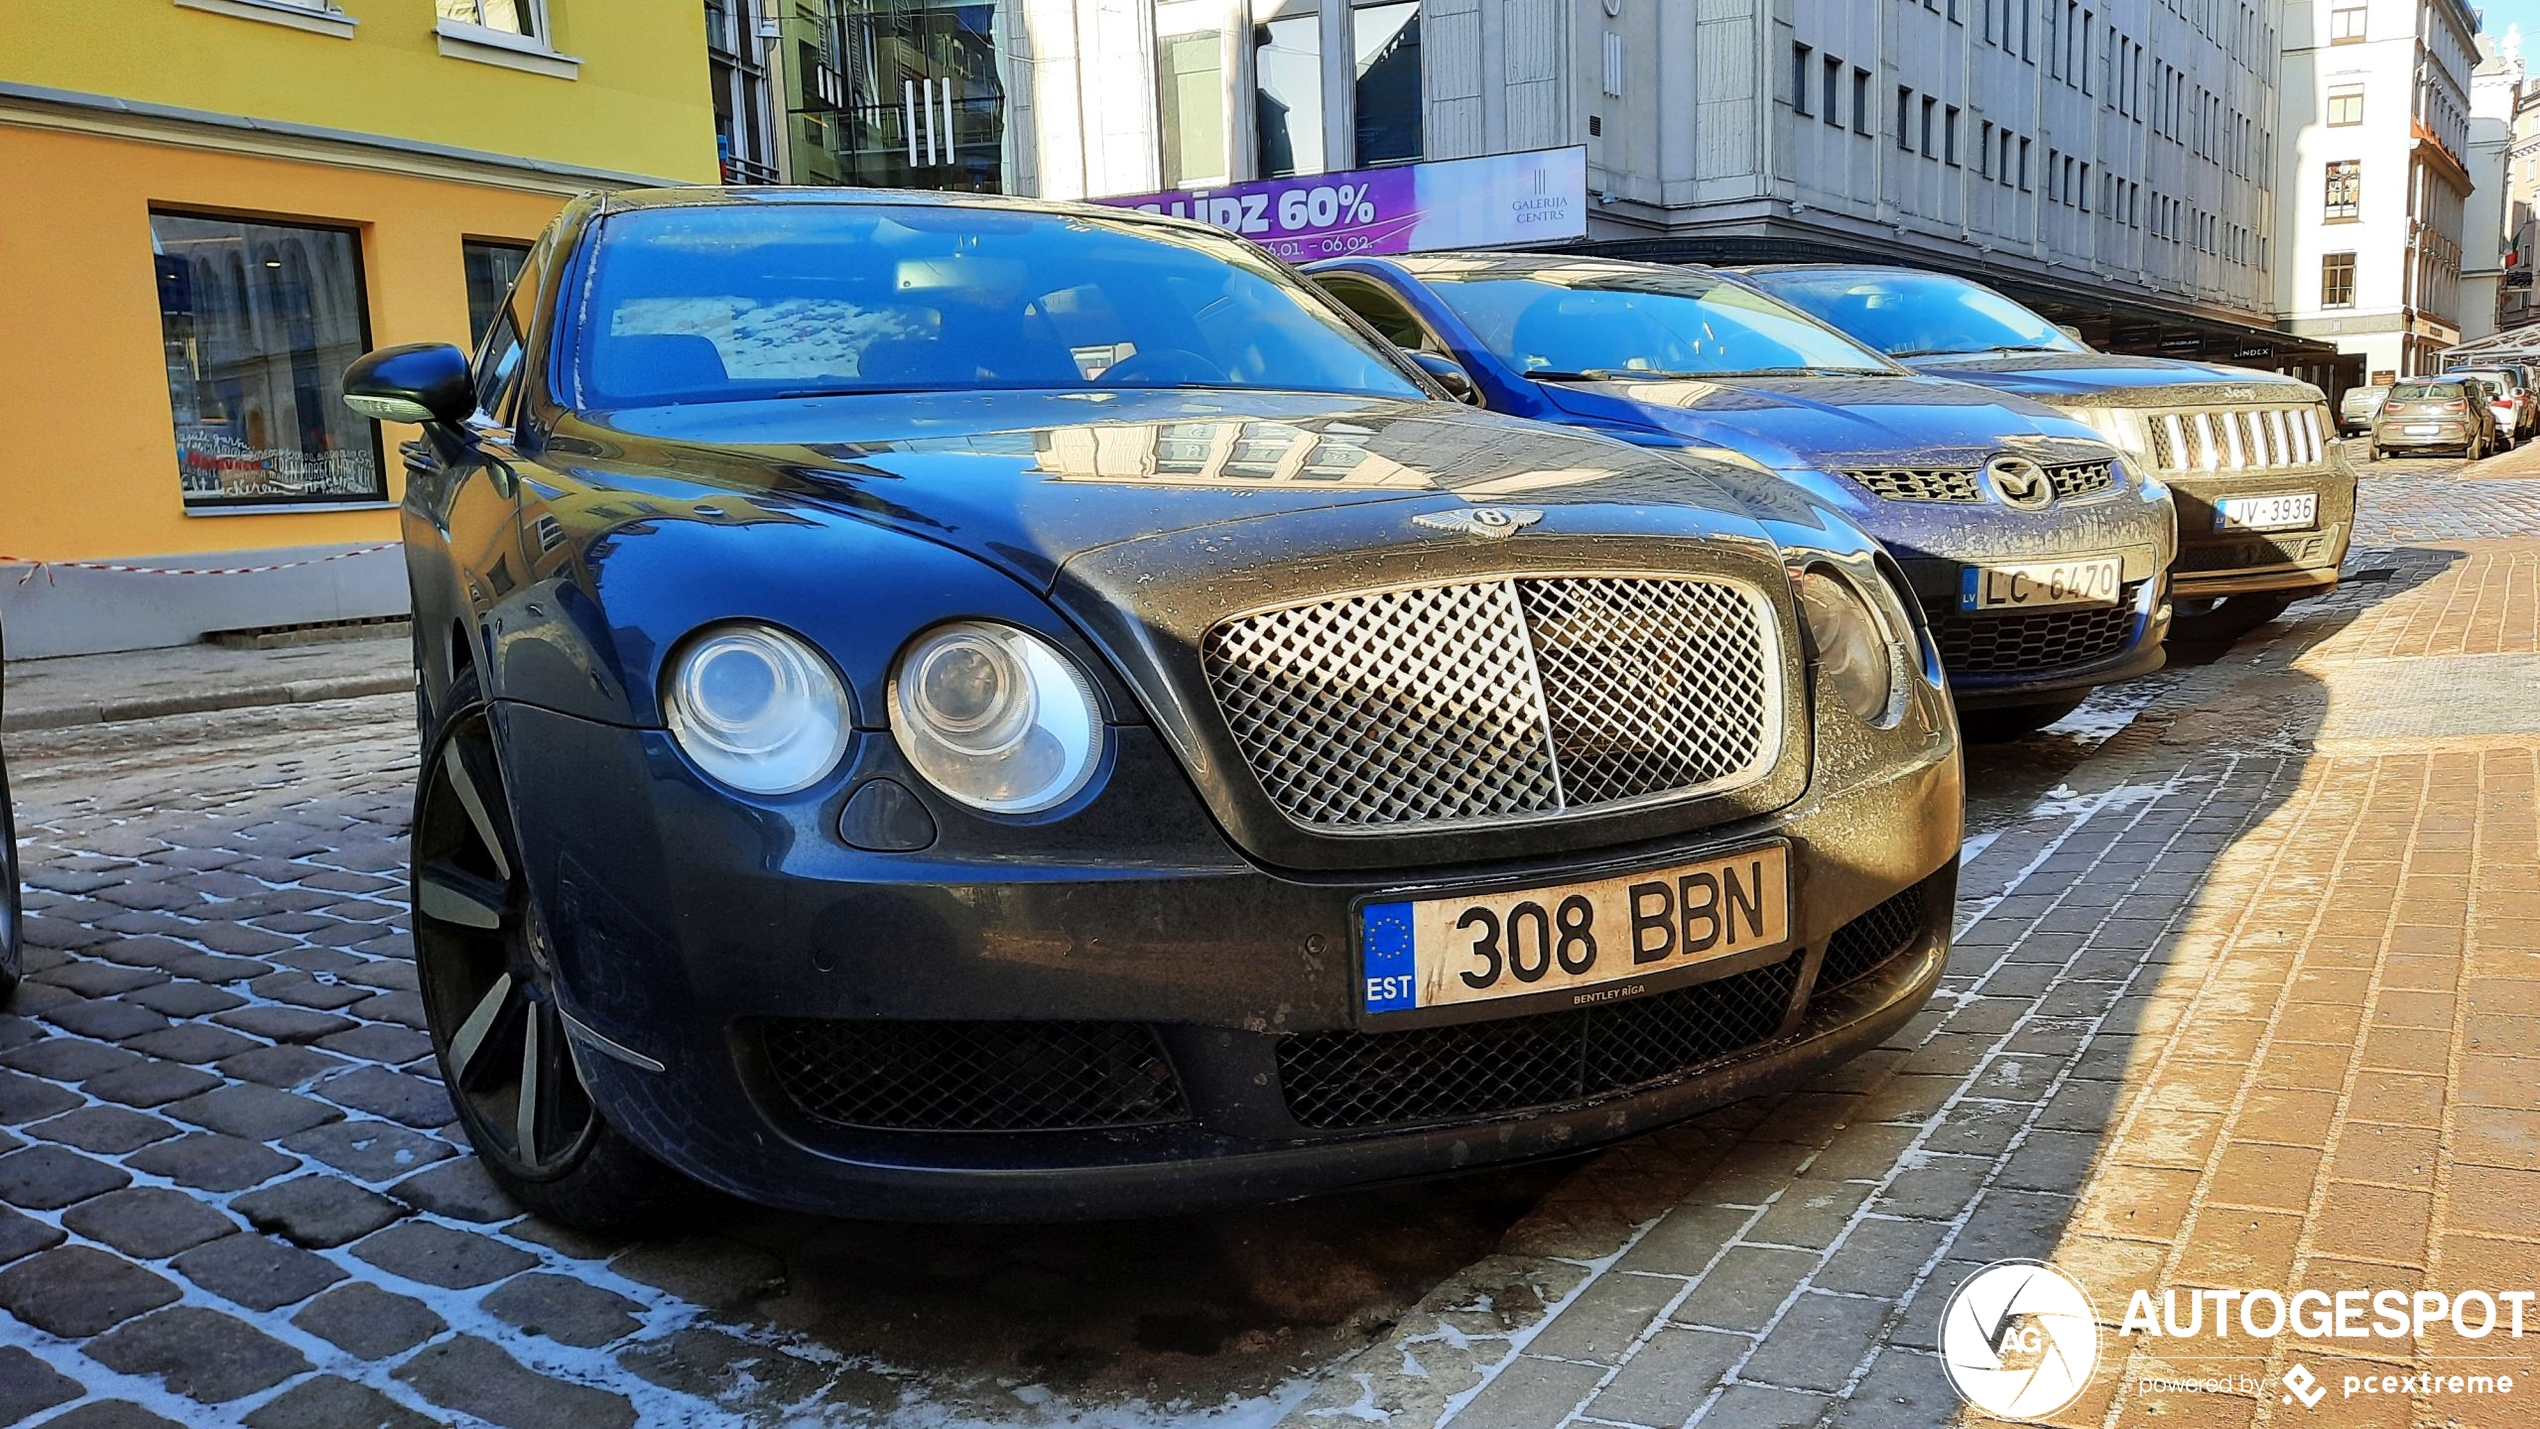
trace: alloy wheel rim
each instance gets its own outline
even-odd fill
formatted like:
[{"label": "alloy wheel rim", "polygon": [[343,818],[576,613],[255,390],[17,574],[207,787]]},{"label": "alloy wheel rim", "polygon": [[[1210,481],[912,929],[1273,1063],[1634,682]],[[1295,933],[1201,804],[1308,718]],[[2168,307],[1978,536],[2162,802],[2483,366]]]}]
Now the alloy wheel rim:
[{"label": "alloy wheel rim", "polygon": [[553,995],[552,970],[525,880],[489,727],[482,709],[464,713],[441,742],[424,777],[413,834],[414,940],[423,1000],[445,1083],[477,1149],[521,1180],[549,1179],[573,1167],[599,1126]]}]

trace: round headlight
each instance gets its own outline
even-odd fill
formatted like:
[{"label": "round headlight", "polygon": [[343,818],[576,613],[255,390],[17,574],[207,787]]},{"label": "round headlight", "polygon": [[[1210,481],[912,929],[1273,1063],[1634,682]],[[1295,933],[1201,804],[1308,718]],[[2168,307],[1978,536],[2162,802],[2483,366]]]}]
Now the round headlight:
[{"label": "round headlight", "polygon": [[891,681],[892,729],[901,749],[917,772],[948,796],[976,808],[1000,814],[1029,814],[1057,806],[1083,790],[1103,752],[1104,727],[1092,683],[1071,659],[1046,641],[1017,627],[969,621],[948,624],[925,633],[901,655]]},{"label": "round headlight", "polygon": [[1823,684],[1858,718],[1875,725],[1886,725],[1901,712],[1906,670],[1901,651],[1901,631],[1848,578],[1823,568],[1810,568],[1798,581],[1799,602]]},{"label": "round headlight", "polygon": [[674,660],[665,700],[668,726],[683,750],[710,776],[739,790],[762,795],[791,794],[814,784],[834,769],[845,751],[849,726],[847,693],[828,662],[798,638],[764,625],[731,625],[710,629],[689,642]]}]

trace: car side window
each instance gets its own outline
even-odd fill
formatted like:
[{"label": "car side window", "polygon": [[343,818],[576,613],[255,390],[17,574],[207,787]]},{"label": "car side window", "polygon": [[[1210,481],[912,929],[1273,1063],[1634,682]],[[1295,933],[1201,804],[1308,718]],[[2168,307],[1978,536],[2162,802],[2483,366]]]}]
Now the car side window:
[{"label": "car side window", "polygon": [[543,241],[526,257],[505,303],[489,328],[476,360],[475,387],[480,413],[498,424],[511,423],[511,408],[517,393],[525,349],[524,334],[529,331],[534,315],[547,246]]},{"label": "car side window", "polygon": [[1367,322],[1389,341],[1401,348],[1446,355],[1415,314],[1390,293],[1372,283],[1339,278],[1315,280],[1329,295]]}]

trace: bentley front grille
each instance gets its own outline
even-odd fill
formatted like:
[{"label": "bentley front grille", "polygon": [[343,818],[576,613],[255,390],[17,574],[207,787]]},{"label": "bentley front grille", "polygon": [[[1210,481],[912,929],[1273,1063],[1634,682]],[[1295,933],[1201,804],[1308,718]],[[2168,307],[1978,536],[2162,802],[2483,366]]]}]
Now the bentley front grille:
[{"label": "bentley front grille", "polygon": [[1779,755],[1783,680],[1776,615],[1761,593],[1743,585],[1694,577],[1524,577],[1362,594],[1233,618],[1210,631],[1201,648],[1204,670],[1238,748],[1275,804],[1299,826],[1336,831],[1560,816],[1645,799],[1718,793],[1764,776]]},{"label": "bentley front grille", "polygon": [[2238,407],[2144,413],[2150,434],[2153,464],[2162,471],[2185,474],[2293,469],[2318,465],[2325,455],[2324,421],[2320,408],[2314,406]]},{"label": "bentley front grille", "polygon": [[2093,663],[2122,653],[2133,637],[2142,582],[2124,584],[2116,606],[2068,607],[2030,611],[1961,611],[1953,601],[1928,601],[1926,610],[1946,671],[1957,674],[2025,673]]},{"label": "bentley front grille", "polygon": [[1822,994],[1861,980],[1909,948],[1926,928],[1928,897],[1941,875],[1935,875],[1888,898],[1839,928],[1830,938],[1812,995]]}]

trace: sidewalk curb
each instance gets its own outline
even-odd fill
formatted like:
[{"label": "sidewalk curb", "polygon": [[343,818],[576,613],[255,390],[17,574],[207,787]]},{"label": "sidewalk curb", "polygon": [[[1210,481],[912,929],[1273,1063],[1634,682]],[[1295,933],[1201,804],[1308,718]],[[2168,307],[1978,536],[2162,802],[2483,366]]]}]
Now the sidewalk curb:
[{"label": "sidewalk curb", "polygon": [[0,733],[22,733],[245,708],[322,702],[403,693],[413,689],[411,674],[400,674],[274,683],[79,704],[9,710]]}]

